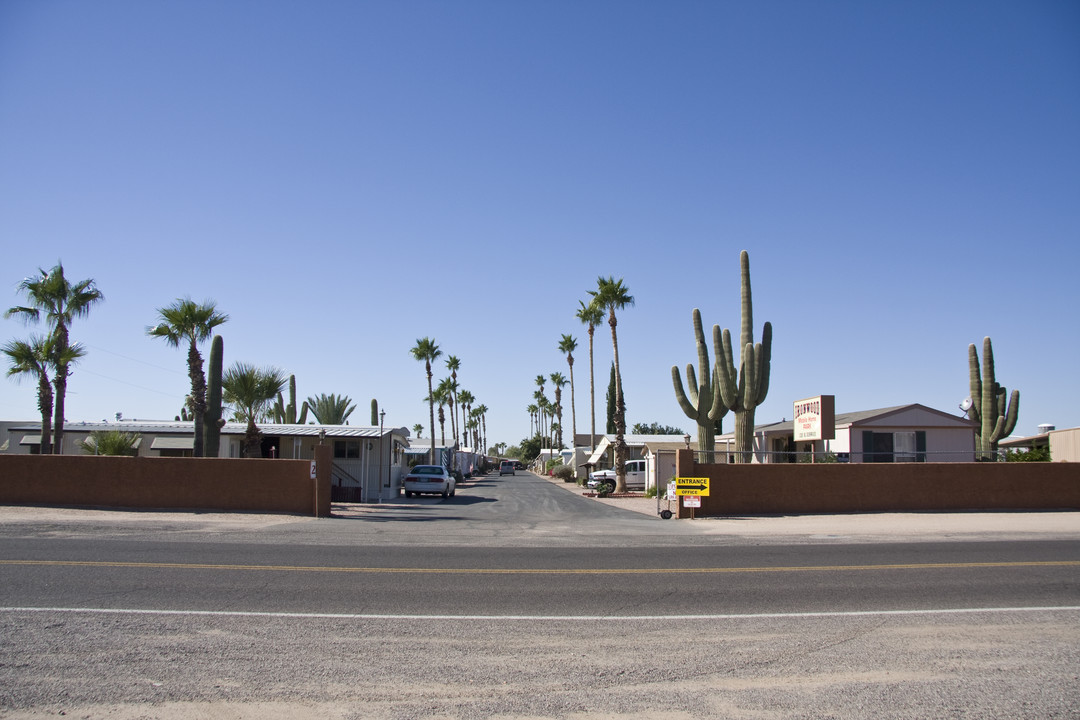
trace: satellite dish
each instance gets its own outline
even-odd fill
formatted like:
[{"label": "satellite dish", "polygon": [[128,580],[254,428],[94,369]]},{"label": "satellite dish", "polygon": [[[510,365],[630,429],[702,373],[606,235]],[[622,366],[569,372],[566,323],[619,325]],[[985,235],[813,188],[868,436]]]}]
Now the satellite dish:
[{"label": "satellite dish", "polygon": [[959,405],[959,407],[963,412],[966,415],[973,405],[972,399],[969,397],[963,400]]}]

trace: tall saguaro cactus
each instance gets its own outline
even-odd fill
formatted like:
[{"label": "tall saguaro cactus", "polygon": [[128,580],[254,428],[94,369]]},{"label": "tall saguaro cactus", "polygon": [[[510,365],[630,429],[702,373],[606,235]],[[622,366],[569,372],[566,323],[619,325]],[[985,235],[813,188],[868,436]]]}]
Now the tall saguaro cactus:
[{"label": "tall saguaro cactus", "polygon": [[[371,402],[370,419],[371,426],[379,426],[379,412],[377,399],[372,398]],[[440,412],[442,411],[440,406]]]},{"label": "tall saguaro cactus", "polygon": [[693,364],[688,363],[686,367],[687,384],[689,393],[684,389],[678,367],[672,365],[671,372],[676,398],[685,415],[697,423],[698,452],[713,452],[715,448],[715,433],[716,421],[722,418],[729,411],[722,401],[716,367],[710,363],[708,348],[704,333],[699,309],[695,308],[693,312],[693,323],[697,348],[700,382]]},{"label": "tall saguaro cactus", "polygon": [[212,342],[209,357],[206,403],[206,409],[204,413],[203,434],[203,449],[205,457],[218,457],[220,448],[220,432],[222,424],[222,384],[223,352],[223,338],[219,335],[214,335]]},{"label": "tall saguaro cactus", "polygon": [[1007,404],[1006,401],[1006,388],[997,383],[996,379],[991,337],[985,337],[983,341],[982,373],[980,377],[980,364],[975,344],[970,344],[968,349],[970,392],[972,403],[969,416],[975,423],[977,458],[983,460],[994,459],[1000,439],[1011,434],[1017,421],[1019,401],[1019,391],[1014,389]]},{"label": "tall saguaro cactus", "polygon": [[744,250],[740,253],[741,276],[741,313],[740,364],[737,376],[734,364],[730,330],[724,328],[722,337],[718,326],[714,326],[713,333],[714,350],[717,356],[717,372],[723,406],[735,413],[736,462],[745,463],[752,461],[755,409],[766,397],[769,384],[771,356],[772,328],[770,321],[764,323],[761,342],[755,344],[753,334],[752,296],[748,253]]},{"label": "tall saguaro cactus", "polygon": [[290,375],[288,381],[289,401],[286,405],[280,392],[278,393],[277,400],[271,412],[275,423],[290,424],[306,424],[309,405],[304,401],[298,418],[297,413],[296,384],[295,375]]}]

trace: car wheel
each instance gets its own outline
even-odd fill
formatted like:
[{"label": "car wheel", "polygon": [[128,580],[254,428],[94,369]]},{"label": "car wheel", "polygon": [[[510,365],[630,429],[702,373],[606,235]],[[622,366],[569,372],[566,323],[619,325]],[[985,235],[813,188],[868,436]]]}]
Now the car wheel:
[{"label": "car wheel", "polygon": [[614,482],[608,482],[603,485],[604,491],[610,494],[615,492],[616,486]]},{"label": "car wheel", "polygon": [[456,495],[456,486],[455,489],[450,492],[450,496],[453,497]]},{"label": "car wheel", "polygon": [[444,490],[441,494],[441,495],[444,499],[448,497],[449,493],[449,491],[448,490]]},{"label": "car wheel", "polygon": [[412,496],[412,492],[408,491],[405,491],[404,494],[406,498],[411,498]]}]

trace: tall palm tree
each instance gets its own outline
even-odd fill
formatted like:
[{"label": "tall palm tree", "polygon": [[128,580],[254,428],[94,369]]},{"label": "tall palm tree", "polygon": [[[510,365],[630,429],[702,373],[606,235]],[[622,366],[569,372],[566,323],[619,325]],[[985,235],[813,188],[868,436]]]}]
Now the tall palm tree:
[{"label": "tall palm tree", "polygon": [[[54,396],[49,373],[60,358],[55,358],[54,345],[51,337],[32,336],[28,341],[10,341],[4,345],[1,351],[8,356],[9,364],[7,375],[18,381],[25,377],[35,379],[38,384],[38,407],[41,414],[41,437],[39,448],[40,454],[52,454],[52,417],[54,402]],[[77,359],[85,354],[82,346],[77,343],[68,347],[63,361],[70,365]]]},{"label": "tall palm tree", "polygon": [[550,375],[550,379],[554,389],[555,400],[554,405],[554,410],[559,428],[557,439],[560,450],[564,445],[562,433],[562,414],[563,410],[562,403],[562,390],[568,383],[564,376],[560,372],[555,372]]},{"label": "tall palm tree", "polygon": [[412,426],[412,430],[415,432],[418,439],[420,438],[422,434],[423,428],[422,424],[417,423]]},{"label": "tall palm tree", "polygon": [[531,404],[527,406],[527,410],[530,415],[530,437],[534,436],[533,424],[536,419],[537,414],[539,409],[536,404]]},{"label": "tall palm tree", "polygon": [[468,429],[468,420],[472,406],[475,401],[474,395],[469,390],[460,390],[457,395],[458,402],[462,412],[462,418],[463,422],[461,427],[462,433],[462,442],[466,444],[470,444]]},{"label": "tall palm tree", "polygon": [[434,425],[435,421],[433,388],[432,383],[432,372],[431,365],[442,353],[433,339],[426,337],[417,340],[416,345],[409,351],[415,360],[424,362],[428,386],[428,397],[431,440],[431,456],[430,461],[433,465],[436,461]]},{"label": "tall palm tree", "polygon": [[448,400],[451,412],[452,434],[456,442],[459,434],[457,419],[458,392],[459,388],[457,380],[457,372],[460,368],[461,363],[459,358],[452,355],[448,355],[446,363],[447,368],[451,373],[451,394]]},{"label": "tall palm tree", "polygon": [[575,392],[573,368],[574,360],[572,353],[577,349],[577,341],[571,334],[563,334],[558,348],[567,355],[567,361],[569,366],[571,395],[572,433],[571,447],[576,447],[576,413]]},{"label": "tall palm tree", "polygon": [[147,329],[148,336],[164,339],[170,346],[178,348],[183,344],[188,345],[188,373],[191,384],[191,405],[194,424],[194,434],[193,457],[204,456],[203,426],[206,409],[206,380],[203,368],[203,359],[198,349],[198,344],[210,339],[215,328],[228,320],[228,316],[217,311],[215,304],[211,299],[198,304],[188,298],[179,298],[171,305],[157,309],[159,320],[158,324]]},{"label": "tall palm tree", "polygon": [[440,428],[440,432],[441,444],[445,446],[445,423],[446,419],[445,408],[447,401],[446,389],[443,383],[441,382],[433,391],[434,396],[433,399],[438,409],[437,415]]},{"label": "tall palm tree", "polygon": [[617,280],[610,276],[606,278],[602,276],[597,280],[598,288],[594,291],[589,291],[594,303],[608,313],[608,323],[611,329],[616,380],[616,408],[615,417],[616,427],[615,460],[617,477],[616,492],[625,492],[625,464],[627,448],[625,442],[625,408],[622,393],[618,345],[616,328],[617,324],[616,311],[634,305],[634,298],[629,293],[621,278]]},{"label": "tall palm tree", "polygon": [[247,364],[238,362],[224,372],[222,379],[223,399],[238,409],[238,415],[247,421],[247,429],[245,435],[245,458],[261,458],[262,433],[256,425],[256,418],[261,416],[287,383],[287,377],[281,370],[272,367],[260,368]]},{"label": "tall palm tree", "polygon": [[580,307],[576,315],[581,322],[587,326],[589,339],[589,367],[590,389],[590,438],[591,450],[595,451],[596,444],[595,421],[595,393],[594,370],[594,335],[595,329],[603,320],[603,310],[592,303],[586,305],[583,301],[579,301]]},{"label": "tall palm tree", "polygon": [[481,441],[480,446],[485,455],[487,451],[486,416],[488,410],[487,405],[481,404],[477,406],[476,411],[478,412],[481,424]]},{"label": "tall palm tree", "polygon": [[357,407],[349,396],[332,394],[328,395],[324,393],[316,397],[308,397],[305,404],[317,422],[322,425],[346,425],[348,418]]},{"label": "tall palm tree", "polygon": [[68,354],[70,343],[69,328],[75,318],[87,316],[93,306],[105,298],[92,279],[81,280],[73,284],[65,278],[63,265],[59,263],[49,271],[39,268],[39,276],[24,279],[18,286],[18,290],[25,295],[28,305],[9,308],[5,313],[5,317],[19,316],[26,322],[39,322],[43,313],[50,329],[55,361],[53,380],[54,393],[53,452],[59,455],[62,451],[64,416],[67,383],[71,358]]}]

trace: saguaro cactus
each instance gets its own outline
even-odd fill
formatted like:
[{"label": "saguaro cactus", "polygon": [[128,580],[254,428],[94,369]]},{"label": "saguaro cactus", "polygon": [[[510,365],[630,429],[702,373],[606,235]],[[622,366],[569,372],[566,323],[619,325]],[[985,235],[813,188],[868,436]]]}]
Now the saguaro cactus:
[{"label": "saguaro cactus", "polygon": [[695,308],[693,312],[693,323],[697,348],[700,383],[692,363],[687,363],[686,372],[689,395],[684,389],[678,367],[672,365],[671,372],[676,398],[685,415],[697,423],[698,452],[713,452],[715,448],[715,433],[716,421],[722,418],[729,411],[722,401],[716,367],[709,360],[708,346],[704,334],[699,310]]},{"label": "saguaro cactus", "polygon": [[212,341],[209,358],[206,405],[203,427],[203,451],[205,457],[218,457],[220,446],[220,432],[222,424],[222,390],[223,340],[220,335],[215,335]]},{"label": "saguaro cactus", "polygon": [[[370,418],[371,422],[371,426],[374,427],[379,425],[379,421],[378,404],[377,399],[372,398],[371,403],[371,414]],[[440,405],[440,412],[442,412],[442,408]]]},{"label": "saguaro cactus", "polygon": [[722,337],[718,326],[714,326],[713,333],[714,350],[717,356],[717,372],[723,404],[735,414],[736,461],[742,463],[752,461],[755,409],[766,397],[769,385],[772,335],[772,323],[764,322],[761,343],[754,344],[753,331],[752,299],[748,253],[744,250],[740,253],[741,276],[741,313],[740,366],[737,376],[734,365],[730,331],[724,328]]},{"label": "saguaro cactus", "polygon": [[969,416],[975,423],[977,460],[991,460],[995,458],[999,440],[1011,434],[1017,421],[1019,401],[1019,391],[1014,389],[1007,404],[1006,401],[1006,388],[996,382],[992,345],[990,337],[985,337],[983,341],[982,373],[980,377],[980,364],[975,344],[970,344],[968,349],[970,392],[972,403]]},{"label": "saguaro cactus", "polygon": [[289,401],[287,405],[284,402],[284,398],[279,391],[277,400],[272,410],[271,414],[275,423],[290,424],[305,424],[309,408],[307,402],[303,402],[299,417],[297,417],[296,390],[296,386],[295,375],[290,375],[288,383],[289,395]]}]

